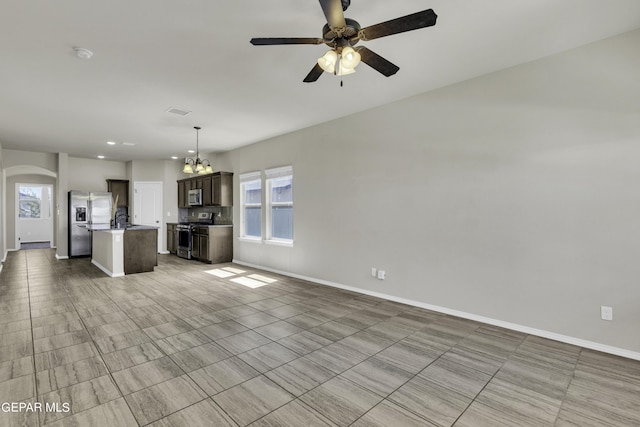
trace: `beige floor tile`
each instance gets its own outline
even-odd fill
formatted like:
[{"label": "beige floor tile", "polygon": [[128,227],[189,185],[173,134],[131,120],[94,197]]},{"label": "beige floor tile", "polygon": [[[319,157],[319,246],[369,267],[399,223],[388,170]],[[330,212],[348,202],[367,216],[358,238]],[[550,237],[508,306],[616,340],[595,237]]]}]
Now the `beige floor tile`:
[{"label": "beige floor tile", "polygon": [[163,357],[165,354],[153,343],[147,342],[142,344],[130,347],[102,355],[103,360],[112,372],[118,371],[143,363]]},{"label": "beige floor tile", "polygon": [[45,393],[103,376],[108,374],[107,369],[102,359],[98,356],[93,356],[79,361],[56,367],[52,369],[39,371],[36,376],[38,391],[41,394]]},{"label": "beige floor tile", "polygon": [[91,380],[79,383],[44,394],[39,396],[39,400],[44,403],[57,403],[61,406],[65,403],[69,404],[70,412],[44,412],[40,414],[42,423],[44,424],[52,422],[103,404],[121,397],[120,393],[109,376],[105,375]]},{"label": "beige floor tile", "polygon": [[335,377],[335,378],[306,393],[300,397],[301,401],[339,426],[348,426],[371,409],[381,401],[381,397],[341,377]]},{"label": "beige floor tile", "polygon": [[90,426],[137,427],[138,425],[129,408],[123,398],[120,398],[78,413],[47,425],[47,427],[75,427]]},{"label": "beige floor tile", "polygon": [[154,423],[150,424],[150,427],[175,427],[186,426],[195,427],[199,426],[232,427],[237,427],[237,425],[222,409],[211,400],[207,399],[172,414]]},{"label": "beige floor tile", "polygon": [[189,375],[207,394],[211,396],[260,375],[260,373],[237,357],[232,357],[222,361],[212,364],[200,369],[190,372]]},{"label": "beige floor tile", "polygon": [[203,400],[207,397],[194,382],[184,375],[128,395],[125,398],[137,421],[142,425],[148,424]]},{"label": "beige floor tile", "polygon": [[285,404],[293,400],[293,396],[288,393],[264,376],[259,376],[216,395],[212,399],[235,421],[242,427],[252,422]]},{"label": "beige floor tile", "polygon": [[141,364],[113,373],[113,377],[121,392],[126,395],[182,375],[183,371],[168,357],[164,357]]}]

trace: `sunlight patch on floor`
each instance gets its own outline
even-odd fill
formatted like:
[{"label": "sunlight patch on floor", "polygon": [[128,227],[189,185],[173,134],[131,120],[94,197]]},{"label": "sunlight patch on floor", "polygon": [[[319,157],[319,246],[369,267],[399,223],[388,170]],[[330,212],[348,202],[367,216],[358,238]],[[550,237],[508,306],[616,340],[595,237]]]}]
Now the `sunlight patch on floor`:
[{"label": "sunlight patch on floor", "polygon": [[239,278],[230,279],[231,282],[237,283],[250,288],[256,288],[264,286],[269,284],[262,281],[252,279],[248,277],[237,277]]},{"label": "sunlight patch on floor", "polygon": [[204,271],[207,273],[215,276],[221,278],[225,278],[229,277],[234,276],[237,274],[232,272],[231,272],[221,269],[212,269],[214,270],[210,270]]},{"label": "sunlight patch on floor", "polygon": [[275,279],[265,276],[258,274],[252,274],[248,276],[247,277],[264,282],[269,284],[277,281],[277,279]]}]

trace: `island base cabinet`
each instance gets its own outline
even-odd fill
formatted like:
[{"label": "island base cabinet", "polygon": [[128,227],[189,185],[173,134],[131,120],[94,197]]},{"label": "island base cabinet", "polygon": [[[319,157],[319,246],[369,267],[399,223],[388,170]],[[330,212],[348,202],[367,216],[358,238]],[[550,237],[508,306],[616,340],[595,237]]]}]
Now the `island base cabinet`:
[{"label": "island base cabinet", "polygon": [[149,229],[147,230],[124,231],[124,274],[130,274],[154,271],[154,267],[158,265],[157,258],[157,249],[158,229]]}]

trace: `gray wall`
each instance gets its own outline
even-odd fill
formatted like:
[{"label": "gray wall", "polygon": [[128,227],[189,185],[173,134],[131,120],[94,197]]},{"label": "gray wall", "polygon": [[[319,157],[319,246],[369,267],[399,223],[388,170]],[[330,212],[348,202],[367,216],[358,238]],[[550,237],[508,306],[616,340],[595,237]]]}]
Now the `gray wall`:
[{"label": "gray wall", "polygon": [[86,191],[107,191],[107,179],[127,179],[126,162],[68,157],[68,161],[69,181],[68,179],[69,190]]},{"label": "gray wall", "polygon": [[16,150],[3,149],[4,168],[27,165],[40,167],[47,170],[54,172],[57,170],[57,154],[50,153],[31,152]]},{"label": "gray wall", "polygon": [[[640,353],[639,305],[640,201],[634,183],[640,182],[640,97],[636,70],[640,69],[640,31],[628,34],[327,123],[228,152],[217,159],[218,168],[235,172],[235,201],[239,200],[238,174],[288,164],[294,166],[294,248],[234,241],[234,257],[241,261],[475,315]],[[609,323],[599,319],[600,305],[613,306],[615,319]],[[370,276],[371,266],[388,271],[384,282]],[[239,207],[233,220],[239,225]]]}]

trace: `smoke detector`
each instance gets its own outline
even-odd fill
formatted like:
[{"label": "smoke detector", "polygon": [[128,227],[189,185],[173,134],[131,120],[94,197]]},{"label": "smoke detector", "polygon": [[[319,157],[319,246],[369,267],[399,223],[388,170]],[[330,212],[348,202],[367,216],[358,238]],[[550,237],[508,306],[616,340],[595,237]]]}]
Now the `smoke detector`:
[{"label": "smoke detector", "polygon": [[77,57],[81,59],[86,60],[90,59],[93,55],[93,52],[87,49],[78,47],[75,47],[74,50],[76,54]]}]

